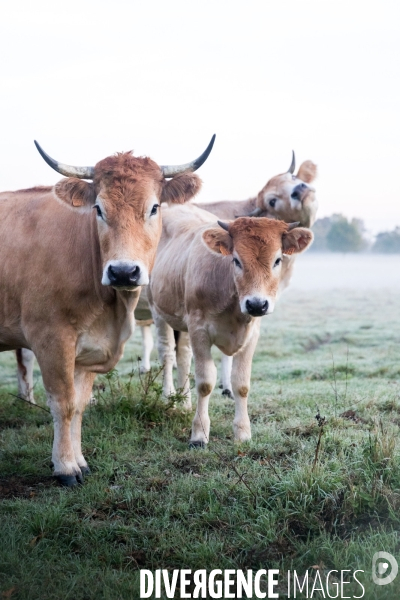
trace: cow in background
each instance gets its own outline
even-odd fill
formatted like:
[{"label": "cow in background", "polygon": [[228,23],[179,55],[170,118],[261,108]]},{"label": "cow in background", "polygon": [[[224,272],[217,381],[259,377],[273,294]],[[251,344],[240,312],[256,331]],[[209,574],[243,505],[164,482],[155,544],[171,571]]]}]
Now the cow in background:
[{"label": "cow in background", "polygon": [[53,462],[54,474],[62,485],[73,486],[83,481],[83,476],[89,469],[81,448],[81,426],[84,409],[90,398],[95,374],[109,372],[121,358],[125,344],[134,327],[133,313],[139,299],[140,287],[148,284],[162,228],[160,203],[186,202],[201,189],[200,179],[193,173],[209,156],[215,137],[200,158],[184,165],[161,167],[147,157],[134,157],[129,151],[106,158],[92,167],[75,167],[62,164],[50,157],[35,143],[41,155],[50,166],[67,177],[53,186],[0,193],[0,351],[24,348],[32,350],[38,360],[54,424]]},{"label": "cow in background", "polygon": [[[174,351],[173,331],[177,330],[188,338],[187,348],[193,348],[197,397],[197,407],[192,426],[190,446],[204,446],[209,440],[210,420],[208,414],[208,402],[216,381],[216,370],[211,354],[211,348],[214,344],[225,354],[233,357],[232,386],[235,403],[234,434],[235,441],[242,442],[252,438],[247,408],[252,360],[259,335],[261,317],[273,312],[282,275],[282,257],[304,251],[311,243],[313,235],[309,229],[266,218],[242,217],[226,223],[215,220],[211,214],[194,206],[169,207],[163,213],[163,231],[148,291],[148,296],[157,330],[159,354],[164,368],[164,394],[169,395],[172,384],[172,367]],[[191,408],[189,377],[192,351],[182,354],[177,351],[178,381],[183,382],[183,391],[186,396],[185,408]]]}]

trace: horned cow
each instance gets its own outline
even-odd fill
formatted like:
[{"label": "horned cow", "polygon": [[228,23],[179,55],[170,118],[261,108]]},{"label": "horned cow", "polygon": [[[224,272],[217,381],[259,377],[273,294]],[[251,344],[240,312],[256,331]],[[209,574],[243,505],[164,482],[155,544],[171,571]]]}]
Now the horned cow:
[{"label": "horned cow", "polygon": [[39,363],[54,423],[54,438],[52,458],[55,475],[61,484],[71,486],[81,483],[89,468],[81,450],[81,425],[84,408],[90,398],[95,373],[105,373],[115,366],[134,327],[133,313],[139,298],[140,286],[148,283],[161,233],[161,202],[185,202],[200,190],[201,182],[193,172],[206,160],[214,142],[214,138],[199,159],[185,165],[160,167],[152,159],[135,157],[129,152],[109,157],[90,167],[67,166],[52,159],[36,144],[41,155],[51,167],[67,177],[54,186],[1,193],[0,201],[0,351],[25,348],[33,351]]}]

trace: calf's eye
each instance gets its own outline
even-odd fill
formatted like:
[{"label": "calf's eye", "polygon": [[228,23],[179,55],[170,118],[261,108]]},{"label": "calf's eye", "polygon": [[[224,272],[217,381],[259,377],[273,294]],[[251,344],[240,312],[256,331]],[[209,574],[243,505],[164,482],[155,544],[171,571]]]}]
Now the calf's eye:
[{"label": "calf's eye", "polygon": [[269,205],[272,207],[276,207],[275,206],[277,200],[276,199],[272,199],[269,201]]},{"label": "calf's eye", "polygon": [[154,215],[157,214],[157,211],[160,205],[156,204],[154,205],[153,205],[152,209],[150,214],[151,214],[152,217]]},{"label": "calf's eye", "polygon": [[96,209],[97,215],[98,217],[103,218],[102,212],[100,206],[96,204],[96,205],[93,206],[94,209]]},{"label": "calf's eye", "polygon": [[233,258],[233,262],[235,265],[236,266],[240,268],[242,268],[241,264],[237,258]]},{"label": "calf's eye", "polygon": [[274,264],[274,267],[277,267],[282,261],[282,259],[281,258],[277,258]]}]

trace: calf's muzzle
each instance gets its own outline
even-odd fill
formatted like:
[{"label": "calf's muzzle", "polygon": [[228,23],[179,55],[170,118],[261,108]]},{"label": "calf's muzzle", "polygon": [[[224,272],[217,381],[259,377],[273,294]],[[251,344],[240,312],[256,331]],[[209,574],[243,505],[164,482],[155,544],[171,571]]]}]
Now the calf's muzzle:
[{"label": "calf's muzzle", "polygon": [[268,310],[269,304],[268,300],[263,301],[258,299],[247,299],[245,304],[248,314],[252,316],[262,316],[266,314]]},{"label": "calf's muzzle", "polygon": [[138,285],[138,282],[141,276],[141,270],[138,264],[133,264],[131,265],[108,265],[107,273],[111,286],[116,287],[133,287]]}]

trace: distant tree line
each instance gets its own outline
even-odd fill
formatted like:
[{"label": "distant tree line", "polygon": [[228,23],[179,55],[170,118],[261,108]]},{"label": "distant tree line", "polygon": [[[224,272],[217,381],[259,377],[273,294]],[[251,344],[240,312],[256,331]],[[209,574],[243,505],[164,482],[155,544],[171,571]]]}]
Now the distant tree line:
[{"label": "distant tree line", "polygon": [[400,227],[396,227],[393,231],[382,232],[377,235],[374,243],[368,238],[366,229],[363,220],[356,218],[350,220],[341,214],[333,214],[332,216],[322,218],[317,220],[313,227],[314,237],[314,242],[310,249],[311,251],[318,252],[330,251],[335,252],[359,252],[369,250],[382,253],[400,253]]}]

